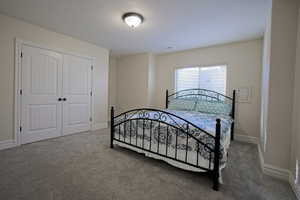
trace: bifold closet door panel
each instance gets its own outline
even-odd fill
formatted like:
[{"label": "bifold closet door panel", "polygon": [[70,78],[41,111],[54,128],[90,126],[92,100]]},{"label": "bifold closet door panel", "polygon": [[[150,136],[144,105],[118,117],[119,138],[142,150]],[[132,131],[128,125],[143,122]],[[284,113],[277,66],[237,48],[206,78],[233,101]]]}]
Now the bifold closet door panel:
[{"label": "bifold closet door panel", "polygon": [[63,135],[86,131],[90,130],[91,104],[91,70],[92,60],[69,55],[64,55],[63,72],[63,99],[64,97],[63,106]]},{"label": "bifold closet door panel", "polygon": [[62,91],[62,73],[63,55],[55,52],[29,46],[23,45],[22,50],[23,55],[21,67],[22,75],[22,94],[21,99],[22,103],[21,110],[21,126],[22,124],[21,141],[22,144],[60,136],[62,129],[62,103],[57,100],[61,97]]}]

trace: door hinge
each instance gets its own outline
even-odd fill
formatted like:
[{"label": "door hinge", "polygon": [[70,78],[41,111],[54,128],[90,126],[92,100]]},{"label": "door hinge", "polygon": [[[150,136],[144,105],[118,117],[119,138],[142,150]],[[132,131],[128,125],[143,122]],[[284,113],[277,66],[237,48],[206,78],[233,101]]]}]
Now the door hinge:
[{"label": "door hinge", "polygon": [[23,58],[23,53],[22,51],[20,57]]},{"label": "door hinge", "polygon": [[20,95],[22,95],[22,88],[20,91]]},{"label": "door hinge", "polygon": [[22,126],[20,126],[20,132],[22,132]]},{"label": "door hinge", "polygon": [[92,122],[92,117],[91,118],[90,116],[89,121]]},{"label": "door hinge", "polygon": [[93,70],[93,64],[91,67],[91,70]]},{"label": "door hinge", "polygon": [[92,90],[90,93],[90,96],[92,96]]}]

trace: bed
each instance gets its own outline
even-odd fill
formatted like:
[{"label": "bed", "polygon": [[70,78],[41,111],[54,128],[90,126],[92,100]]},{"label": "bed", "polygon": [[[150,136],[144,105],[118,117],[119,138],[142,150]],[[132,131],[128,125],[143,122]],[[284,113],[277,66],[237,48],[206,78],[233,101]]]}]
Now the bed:
[{"label": "bed", "polygon": [[166,90],[166,109],[141,108],[130,110],[115,116],[113,106],[111,109],[111,140],[110,147],[113,148],[115,144],[135,151],[156,159],[162,160],[176,167],[186,170],[197,172],[206,172],[210,174],[212,178],[214,190],[218,190],[221,179],[221,174],[226,165],[228,157],[228,150],[231,142],[234,138],[235,95],[235,90],[231,98],[216,92],[204,89],[190,89],[178,91],[170,95]]}]

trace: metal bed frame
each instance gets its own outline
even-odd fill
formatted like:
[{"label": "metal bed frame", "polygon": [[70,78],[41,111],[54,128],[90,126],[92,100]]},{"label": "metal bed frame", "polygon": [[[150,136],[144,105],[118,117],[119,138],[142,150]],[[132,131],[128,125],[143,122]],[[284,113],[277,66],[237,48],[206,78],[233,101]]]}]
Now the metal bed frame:
[{"label": "metal bed frame", "polygon": [[[215,135],[211,134],[192,123],[176,115],[164,110],[144,108],[130,110],[115,116],[114,107],[111,107],[111,134],[110,147],[114,149],[114,141],[136,148],[145,152],[149,152],[156,155],[206,171],[212,177],[213,185],[213,189],[218,192],[219,188],[219,173],[221,152],[220,153],[221,139],[221,120],[216,118],[216,124]],[[189,89],[187,90],[182,90],[169,95],[168,90],[166,92],[166,108],[168,108],[170,102],[174,99],[189,99],[210,101],[231,103],[231,111],[230,115],[234,120],[235,114],[235,105],[236,93],[233,89],[233,96],[229,97],[216,92],[204,89]],[[173,158],[168,152],[168,145],[166,145],[164,153],[159,152],[160,142],[160,134],[165,134],[161,131],[166,131],[166,139],[168,144],[168,137],[171,132],[171,128],[175,133],[176,137],[175,154]],[[185,159],[183,160],[178,158],[177,155],[178,147],[177,142],[180,135],[186,137]],[[188,161],[188,144],[192,140],[196,143],[197,159],[196,164]],[[209,166],[200,166],[198,163],[200,149],[204,150],[209,157]],[[153,144],[152,137],[153,132],[152,127],[155,122],[158,126],[158,140],[157,144]],[[149,148],[144,147],[145,131],[147,124],[150,132],[150,144]],[[234,122],[231,123],[231,140],[234,140]],[[133,129],[132,123],[142,126],[141,130],[137,128]],[[138,146],[138,138],[142,139],[142,144]],[[153,145],[157,145],[157,151],[152,150]],[[121,137],[121,125],[123,129],[123,140]],[[201,139],[194,136],[196,135],[202,135]],[[126,135],[129,136],[129,141],[126,141]],[[164,130],[160,125],[164,125]],[[211,164],[213,161],[213,167]]]}]

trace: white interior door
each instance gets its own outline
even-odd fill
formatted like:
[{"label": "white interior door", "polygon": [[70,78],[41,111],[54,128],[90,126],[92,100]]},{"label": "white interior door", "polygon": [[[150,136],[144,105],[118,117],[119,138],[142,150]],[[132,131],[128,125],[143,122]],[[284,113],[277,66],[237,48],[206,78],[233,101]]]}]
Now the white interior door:
[{"label": "white interior door", "polygon": [[63,99],[64,97],[63,106],[63,135],[86,131],[90,130],[91,108],[91,67],[92,63],[90,59],[68,55],[64,55],[63,74]]},{"label": "white interior door", "polygon": [[58,101],[62,93],[61,89],[62,87],[62,71],[63,55],[54,52],[28,46],[24,45],[22,48],[23,55],[22,62],[22,94],[21,123],[22,127],[21,138],[21,144],[28,143],[49,138],[57,137],[61,135],[62,125],[62,102]]}]

